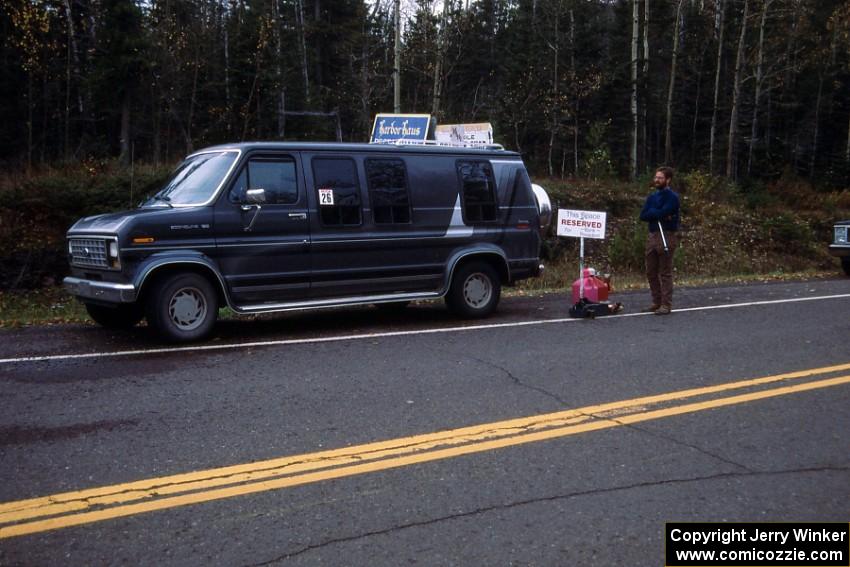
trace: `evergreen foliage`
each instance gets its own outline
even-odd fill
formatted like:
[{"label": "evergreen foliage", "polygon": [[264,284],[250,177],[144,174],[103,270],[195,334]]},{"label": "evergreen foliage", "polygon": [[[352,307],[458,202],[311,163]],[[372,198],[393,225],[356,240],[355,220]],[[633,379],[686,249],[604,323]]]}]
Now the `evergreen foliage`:
[{"label": "evergreen foliage", "polygon": [[[630,150],[636,141],[638,173],[664,162],[669,85],[671,164],[681,169],[709,168],[709,149],[713,146],[713,173],[727,173],[733,178],[776,179],[787,169],[827,187],[845,187],[850,157],[850,7],[841,0],[404,0],[401,70],[403,112],[436,114],[441,122],[493,122],[498,142],[522,152],[536,173],[559,177],[608,175],[590,172],[601,158],[619,176],[631,175]],[[393,110],[393,1],[376,0],[9,0],[0,5],[0,30],[6,40],[0,46],[0,161],[9,169],[32,168],[67,160],[114,158],[127,162],[172,163],[188,152],[214,143],[252,139],[335,139],[335,117],[292,116],[283,111],[336,112],[345,141],[366,141],[374,113]],[[638,83],[631,83],[632,38],[638,38]],[[634,130],[630,102],[633,90],[637,96],[638,127]],[[674,40],[678,34],[676,74],[672,77]],[[743,37],[741,69],[736,66],[739,37]],[[634,1],[638,3],[639,27],[633,27]],[[716,106],[714,89],[717,61],[720,65]],[[717,123],[712,146],[711,122]]]}]

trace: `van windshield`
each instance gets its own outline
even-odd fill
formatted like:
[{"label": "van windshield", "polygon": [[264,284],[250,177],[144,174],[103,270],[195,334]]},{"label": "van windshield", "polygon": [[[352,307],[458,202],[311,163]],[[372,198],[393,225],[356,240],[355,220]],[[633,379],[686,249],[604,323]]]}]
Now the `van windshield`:
[{"label": "van windshield", "polygon": [[141,206],[146,207],[184,205],[199,205],[207,202],[218,188],[238,156],[238,152],[232,151],[222,151],[198,154],[188,158],[179,165],[162,189]]}]

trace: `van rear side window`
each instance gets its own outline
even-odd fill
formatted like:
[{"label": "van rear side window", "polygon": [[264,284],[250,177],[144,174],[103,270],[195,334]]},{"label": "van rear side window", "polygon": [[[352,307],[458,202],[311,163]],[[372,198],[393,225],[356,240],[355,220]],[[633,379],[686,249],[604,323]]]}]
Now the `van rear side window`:
[{"label": "van rear side window", "polygon": [[495,221],[497,217],[497,208],[494,177],[491,165],[486,161],[467,161],[463,160],[457,162],[458,173],[461,179],[462,187],[463,214],[465,221],[469,223]]},{"label": "van rear side window", "polygon": [[324,226],[358,226],[362,224],[362,214],[359,184],[354,160],[347,158],[313,158],[312,164],[321,221]]},{"label": "van rear side window", "polygon": [[364,161],[372,205],[374,221],[377,224],[409,224],[411,221],[410,202],[405,164],[402,159],[368,159]]}]

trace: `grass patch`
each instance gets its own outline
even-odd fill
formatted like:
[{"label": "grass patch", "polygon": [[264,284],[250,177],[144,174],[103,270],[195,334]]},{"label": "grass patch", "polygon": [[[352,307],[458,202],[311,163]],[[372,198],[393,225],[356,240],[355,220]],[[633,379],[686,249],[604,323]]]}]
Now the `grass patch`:
[{"label": "grass patch", "polygon": [[[699,274],[691,275],[676,271],[674,275],[674,284],[676,288],[685,287],[706,287],[735,285],[751,283],[763,283],[781,281],[803,281],[815,279],[835,278],[840,272],[835,270],[804,269],[797,271],[788,271],[778,270],[762,273],[743,273],[708,276]],[[521,282],[517,287],[504,289],[505,296],[532,296],[544,294],[570,291],[572,283],[578,276],[578,263],[575,263],[570,271],[549,276],[548,272],[541,278]],[[623,274],[615,274],[612,278],[613,293],[636,290],[648,289],[648,284],[644,274],[631,272]],[[547,264],[547,272],[551,271]]]},{"label": "grass patch", "polygon": [[11,292],[0,292],[0,328],[11,328],[29,325],[44,325],[91,322],[82,303],[59,287],[47,287],[42,289]]},{"label": "grass patch", "polygon": [[[62,287],[52,287],[36,290],[27,290],[15,292],[0,292],[0,328],[8,329],[29,326],[43,326],[63,324],[95,324],[88,315],[83,304],[70,295]],[[689,275],[675,274],[675,287],[719,286],[778,281],[794,281],[835,277],[839,273],[835,270],[809,270],[789,272],[779,270],[758,274],[737,274],[718,276]],[[555,293],[568,293],[578,273],[578,265],[564,261],[559,266],[559,271],[548,266],[543,277],[524,281],[515,287],[502,289],[505,297],[532,297]],[[644,289],[648,288],[644,275],[637,273],[615,274],[612,282],[615,294],[619,292]],[[219,311],[219,318],[224,320],[242,318],[226,306]]]},{"label": "grass patch", "polygon": [[[89,316],[83,303],[68,293],[61,287],[52,286],[34,290],[23,290],[12,292],[6,292],[0,291],[0,328],[18,328],[26,326],[44,326],[64,324],[96,324]],[[226,320],[241,317],[228,307],[224,307],[219,310],[219,319]]]}]

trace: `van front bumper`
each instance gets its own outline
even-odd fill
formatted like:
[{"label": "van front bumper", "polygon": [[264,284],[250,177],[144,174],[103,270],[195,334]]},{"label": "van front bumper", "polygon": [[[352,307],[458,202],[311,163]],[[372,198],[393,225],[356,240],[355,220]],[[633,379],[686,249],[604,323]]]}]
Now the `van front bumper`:
[{"label": "van front bumper", "polygon": [[71,294],[82,299],[90,299],[110,303],[131,303],[136,301],[137,297],[137,291],[132,284],[123,284],[90,280],[72,277],[66,277],[63,281],[64,288]]}]

